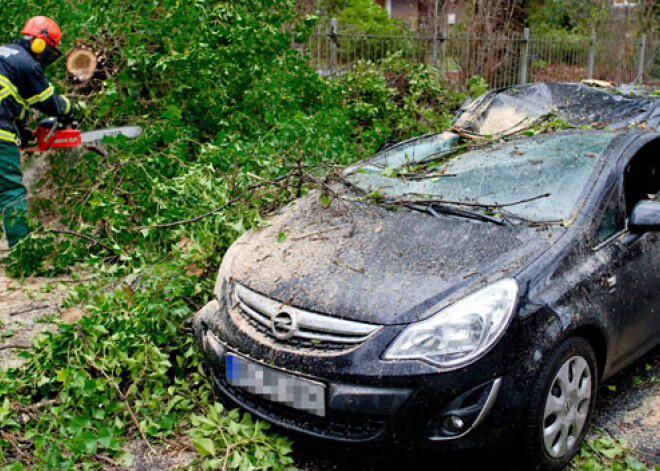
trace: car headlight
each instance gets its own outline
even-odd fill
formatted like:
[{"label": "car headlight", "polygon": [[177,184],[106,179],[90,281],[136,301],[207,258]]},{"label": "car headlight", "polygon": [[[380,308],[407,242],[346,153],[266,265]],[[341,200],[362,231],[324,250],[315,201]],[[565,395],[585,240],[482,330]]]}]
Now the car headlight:
[{"label": "car headlight", "polygon": [[445,368],[451,368],[464,365],[481,356],[497,342],[507,327],[515,309],[518,295],[518,283],[512,279],[502,279],[454,303],[428,319],[414,323],[403,330],[386,351],[383,358],[388,360],[397,359],[419,359],[428,361]]}]

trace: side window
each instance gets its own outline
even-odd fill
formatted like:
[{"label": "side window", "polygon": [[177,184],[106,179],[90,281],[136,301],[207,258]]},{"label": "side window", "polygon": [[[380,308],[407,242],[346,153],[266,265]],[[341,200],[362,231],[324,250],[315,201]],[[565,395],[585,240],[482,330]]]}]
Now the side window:
[{"label": "side window", "polygon": [[595,236],[596,245],[600,244],[608,239],[623,229],[623,218],[620,210],[619,199],[619,191],[617,188],[611,195],[601,216]]},{"label": "side window", "polygon": [[637,153],[625,168],[624,175],[624,188],[626,204],[626,213],[625,217],[629,218],[633,208],[639,201],[651,198],[660,191],[660,142],[656,140],[648,144]]}]

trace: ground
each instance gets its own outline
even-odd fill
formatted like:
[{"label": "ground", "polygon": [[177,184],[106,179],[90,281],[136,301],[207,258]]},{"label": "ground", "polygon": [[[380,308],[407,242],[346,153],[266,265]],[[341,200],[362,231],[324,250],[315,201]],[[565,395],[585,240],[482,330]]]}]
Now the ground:
[{"label": "ground", "polygon": [[[600,389],[592,435],[602,433],[625,439],[644,461],[660,465],[660,442],[658,435],[660,424],[660,348],[657,348],[604,384]],[[29,345],[33,337],[48,329],[56,329],[47,319],[73,317],[80,314],[74,310],[62,308],[62,302],[72,285],[84,280],[84,275],[75,281],[69,276],[60,277],[55,279],[33,278],[18,281],[7,278],[0,263],[0,368],[16,367],[20,364],[19,349],[2,348],[11,344],[22,346]],[[342,457],[336,450],[329,450],[325,453],[313,444],[296,443],[298,466],[309,471],[325,469],[383,469],[387,465],[378,459],[360,459],[353,456]],[[194,457],[192,453],[175,445],[160,447],[153,453],[149,452],[140,441],[130,442],[128,448],[135,457],[133,470],[162,470],[185,464]],[[7,254],[4,242],[0,242],[0,260]],[[401,470],[401,462],[396,462],[396,467]]]},{"label": "ground", "polygon": [[[56,329],[56,325],[48,321],[54,319],[61,319],[65,321],[74,320],[84,312],[76,308],[63,308],[62,303],[71,287],[86,280],[85,273],[75,280],[70,275],[56,278],[46,278],[30,277],[19,282],[6,277],[4,269],[0,261],[0,368],[4,369],[19,366],[23,360],[18,356],[23,347],[30,345],[33,338],[48,330]],[[183,467],[195,458],[196,454],[180,445],[191,446],[185,436],[169,444],[156,447],[154,452],[150,452],[144,444],[138,439],[129,442],[126,447],[134,457],[132,471],[165,471],[179,466]],[[0,243],[0,260],[7,255],[5,242],[3,239]],[[10,346],[17,346],[20,348],[5,348]]]}]

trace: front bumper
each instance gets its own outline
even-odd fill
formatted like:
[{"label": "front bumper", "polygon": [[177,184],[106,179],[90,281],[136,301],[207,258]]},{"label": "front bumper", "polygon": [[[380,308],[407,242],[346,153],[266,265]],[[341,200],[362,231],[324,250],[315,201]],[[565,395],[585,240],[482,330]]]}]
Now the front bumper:
[{"label": "front bumper", "polygon": [[[512,415],[520,408],[518,391],[513,386],[513,375],[505,375],[493,361],[501,363],[501,353],[493,352],[491,362],[486,358],[463,369],[440,374],[434,367],[419,361],[393,362],[380,360],[380,351],[388,336],[394,338],[400,327],[384,330],[385,341],[376,342],[378,353],[369,348],[376,338],[351,351],[339,354],[310,354],[277,349],[258,343],[241,328],[232,323],[217,301],[212,301],[195,316],[195,331],[217,386],[232,401],[256,415],[285,428],[308,435],[343,442],[364,443],[375,446],[456,449],[479,447],[500,442],[511,433]],[[224,357],[228,353],[238,354],[264,366],[325,384],[327,413],[322,417],[273,402],[228,383]]]}]

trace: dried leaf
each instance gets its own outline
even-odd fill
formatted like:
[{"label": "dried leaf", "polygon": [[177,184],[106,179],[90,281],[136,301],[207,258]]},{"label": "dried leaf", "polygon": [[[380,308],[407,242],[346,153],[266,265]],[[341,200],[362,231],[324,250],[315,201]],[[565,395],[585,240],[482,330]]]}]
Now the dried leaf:
[{"label": "dried leaf", "polygon": [[62,321],[67,324],[72,324],[79,321],[84,317],[90,315],[85,311],[77,307],[72,307],[65,310],[60,316]]},{"label": "dried leaf", "polygon": [[187,268],[186,275],[190,277],[200,277],[204,275],[205,271],[203,268],[199,268],[198,266],[193,263],[191,263]]}]

